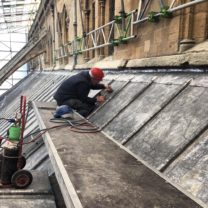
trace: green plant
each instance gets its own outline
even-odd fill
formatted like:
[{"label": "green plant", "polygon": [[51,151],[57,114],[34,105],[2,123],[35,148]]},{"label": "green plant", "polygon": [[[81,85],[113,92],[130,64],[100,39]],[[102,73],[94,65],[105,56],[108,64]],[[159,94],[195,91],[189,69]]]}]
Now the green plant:
[{"label": "green plant", "polygon": [[159,21],[159,17],[156,12],[152,11],[148,14],[148,21],[151,22],[158,22]]},{"label": "green plant", "polygon": [[76,41],[80,42],[82,39],[82,37],[78,37],[77,36]]},{"label": "green plant", "polygon": [[127,43],[126,37],[125,36],[121,36],[119,37],[120,43],[125,44]]},{"label": "green plant", "polygon": [[111,42],[113,46],[118,46],[120,42],[120,40],[118,39],[113,39]]},{"label": "green plant", "polygon": [[122,22],[122,17],[117,15],[115,15],[114,18],[116,24],[121,24]]},{"label": "green plant", "polygon": [[80,50],[78,50],[73,53],[76,55],[82,54],[82,51]]},{"label": "green plant", "polygon": [[111,42],[114,46],[118,46],[121,42],[121,44],[126,44],[127,42],[127,40],[125,36],[121,36],[117,39],[113,39]]},{"label": "green plant", "polygon": [[161,8],[160,12],[162,17],[168,18],[172,17],[172,13],[169,11],[169,7],[167,6],[165,6]]}]

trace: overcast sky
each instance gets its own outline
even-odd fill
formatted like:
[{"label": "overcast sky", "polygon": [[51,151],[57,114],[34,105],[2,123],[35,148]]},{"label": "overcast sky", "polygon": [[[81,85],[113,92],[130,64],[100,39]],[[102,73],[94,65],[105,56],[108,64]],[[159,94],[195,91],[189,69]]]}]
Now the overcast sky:
[{"label": "overcast sky", "polygon": [[[12,33],[8,34],[0,33],[0,68],[1,68],[25,45],[26,39],[26,35],[23,33]],[[16,79],[21,79],[25,77],[27,75],[26,70],[27,70],[27,66],[25,65],[19,69],[6,81],[0,86],[0,94],[4,93],[6,91],[5,89],[12,87],[12,85],[16,84],[19,80]],[[12,80],[11,78],[13,77],[14,79]]]}]

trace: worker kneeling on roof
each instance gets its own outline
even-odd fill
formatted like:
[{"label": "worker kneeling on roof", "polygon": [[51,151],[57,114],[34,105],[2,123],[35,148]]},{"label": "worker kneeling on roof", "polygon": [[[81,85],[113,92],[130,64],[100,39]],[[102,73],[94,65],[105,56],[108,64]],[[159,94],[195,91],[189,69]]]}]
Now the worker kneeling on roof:
[{"label": "worker kneeling on roof", "polygon": [[112,93],[112,89],[110,85],[106,85],[99,83],[103,80],[104,75],[103,71],[100,68],[94,67],[87,71],[83,71],[73,76],[72,76],[63,82],[55,93],[54,98],[56,101],[58,106],[66,105],[72,108],[78,112],[80,114],[85,117],[89,115],[90,113],[95,107],[96,102],[103,102],[105,101],[105,97],[101,95],[94,98],[87,97],[91,89],[97,90],[100,89],[107,89],[105,90]]}]

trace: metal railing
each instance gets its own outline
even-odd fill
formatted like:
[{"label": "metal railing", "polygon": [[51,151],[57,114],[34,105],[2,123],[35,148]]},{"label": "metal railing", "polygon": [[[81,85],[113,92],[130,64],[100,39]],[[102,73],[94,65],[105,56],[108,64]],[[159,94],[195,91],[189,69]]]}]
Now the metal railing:
[{"label": "metal railing", "polygon": [[62,58],[76,54],[80,54],[84,52],[100,48],[111,45],[117,45],[121,43],[125,43],[136,36],[133,33],[133,24],[134,16],[136,12],[136,10],[126,15],[125,20],[125,26],[122,25],[122,17],[117,15],[116,19],[86,34],[82,37],[78,37],[77,39],[62,46],[57,50],[56,51],[56,59]]}]

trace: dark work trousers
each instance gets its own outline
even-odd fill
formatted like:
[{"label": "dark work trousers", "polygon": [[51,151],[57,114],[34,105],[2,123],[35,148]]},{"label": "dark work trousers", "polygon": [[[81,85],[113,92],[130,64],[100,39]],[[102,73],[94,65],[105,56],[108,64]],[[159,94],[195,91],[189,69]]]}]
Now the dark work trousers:
[{"label": "dark work trousers", "polygon": [[[85,117],[86,117],[95,109],[95,105],[91,104],[84,103],[81,101],[77,99],[70,99],[65,101],[60,105],[67,105],[71,107],[71,108],[75,110],[81,115]],[[59,106],[59,103],[58,104]]]}]

